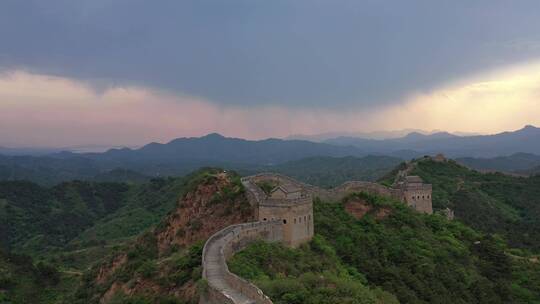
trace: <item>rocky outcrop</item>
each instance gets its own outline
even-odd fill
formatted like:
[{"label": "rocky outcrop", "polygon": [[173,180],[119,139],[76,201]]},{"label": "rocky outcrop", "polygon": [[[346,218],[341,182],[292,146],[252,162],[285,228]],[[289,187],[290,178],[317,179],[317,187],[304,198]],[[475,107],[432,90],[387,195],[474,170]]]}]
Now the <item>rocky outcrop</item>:
[{"label": "rocky outcrop", "polygon": [[[188,246],[197,241],[206,239],[216,232],[227,226],[239,223],[252,222],[255,218],[254,210],[249,204],[245,196],[241,185],[234,184],[227,174],[218,174],[213,178],[198,185],[195,190],[187,193],[179,203],[177,209],[169,215],[156,231],[156,235],[160,254],[164,253],[172,246],[176,245],[180,247]],[[225,191],[229,195],[224,195]]]},{"label": "rocky outcrop", "polygon": [[106,282],[109,277],[118,269],[124,265],[127,261],[127,256],[126,254],[122,254],[120,255],[115,257],[110,263],[99,268],[98,273],[96,280],[97,284],[102,284]]},{"label": "rocky outcrop", "polygon": [[[192,189],[185,194],[178,202],[177,207],[152,231],[147,233],[145,237],[141,236],[125,251],[112,258],[109,262],[97,269],[94,283],[100,293],[93,296],[99,296],[99,302],[105,304],[110,302],[118,292],[128,296],[135,295],[177,297],[184,300],[194,301],[198,298],[196,283],[197,278],[195,274],[191,275],[191,269],[183,276],[182,283],[177,284],[175,279],[168,279],[177,277],[183,266],[173,263],[172,256],[179,251],[185,251],[195,244],[208,238],[223,228],[240,223],[250,222],[254,220],[254,208],[249,204],[239,179],[224,173],[207,174],[193,182]],[[142,275],[140,270],[130,270],[134,267],[141,267],[135,260],[139,257],[131,257],[130,252],[138,252],[137,247],[153,251],[151,258],[144,259],[155,266],[151,275]],[[118,274],[133,272],[128,277],[118,278]],[[197,272],[198,265],[194,265],[193,273]]]},{"label": "rocky outcrop", "polygon": [[381,219],[386,217],[392,212],[391,208],[387,207],[380,207],[376,208],[371,205],[362,199],[351,199],[345,203],[344,207],[345,211],[353,216],[357,219],[361,219],[367,214],[371,214],[377,219]]}]

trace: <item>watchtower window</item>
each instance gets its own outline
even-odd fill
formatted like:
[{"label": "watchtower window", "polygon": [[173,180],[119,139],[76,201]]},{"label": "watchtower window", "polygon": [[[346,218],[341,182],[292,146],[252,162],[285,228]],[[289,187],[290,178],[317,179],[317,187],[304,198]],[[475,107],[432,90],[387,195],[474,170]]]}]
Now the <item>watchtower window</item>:
[{"label": "watchtower window", "polygon": [[300,216],[299,218],[299,223],[303,222],[302,221],[302,218]]},{"label": "watchtower window", "polygon": [[297,221],[295,217],[294,222],[295,225]]},{"label": "watchtower window", "polygon": [[267,221],[267,218],[264,218],[263,221]]},{"label": "watchtower window", "polygon": [[283,224],[287,224],[287,220],[285,218],[283,221]]}]

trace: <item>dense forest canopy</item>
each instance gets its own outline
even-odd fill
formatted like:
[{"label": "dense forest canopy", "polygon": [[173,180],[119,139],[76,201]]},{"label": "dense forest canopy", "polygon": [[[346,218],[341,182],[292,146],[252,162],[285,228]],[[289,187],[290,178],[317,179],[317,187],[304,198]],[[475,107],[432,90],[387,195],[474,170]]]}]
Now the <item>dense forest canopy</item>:
[{"label": "dense forest canopy", "polygon": [[442,209],[448,207],[454,210],[457,218],[472,227],[484,232],[499,234],[507,240],[511,246],[540,252],[540,176],[526,177],[519,177],[498,173],[482,173],[466,168],[451,160],[444,162],[436,162],[429,159],[417,161],[411,174],[421,176],[425,182],[433,184],[433,205],[435,209]]},{"label": "dense forest canopy", "polygon": [[[449,221],[440,215],[425,215],[419,214],[401,204],[382,198],[362,194],[350,197],[343,202],[329,202],[315,201],[315,225],[317,235],[311,243],[298,249],[288,249],[276,244],[257,243],[233,257],[229,267],[236,273],[255,282],[277,303],[396,303],[395,297],[402,303],[540,303],[540,264],[527,261],[524,257],[508,255],[511,250],[505,242],[495,236],[481,233],[456,221]],[[349,199],[371,206],[371,211],[359,219],[346,212],[344,206]],[[523,255],[523,252],[514,250],[513,253]]]}]

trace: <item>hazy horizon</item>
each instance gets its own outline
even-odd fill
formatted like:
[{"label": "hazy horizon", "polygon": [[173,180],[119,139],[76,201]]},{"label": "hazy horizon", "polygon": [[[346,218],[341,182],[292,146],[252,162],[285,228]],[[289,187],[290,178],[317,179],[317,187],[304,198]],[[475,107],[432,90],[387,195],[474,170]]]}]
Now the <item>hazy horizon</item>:
[{"label": "hazy horizon", "polygon": [[439,133],[448,133],[457,136],[463,137],[474,136],[493,135],[505,132],[510,132],[517,131],[529,126],[537,128],[537,126],[531,125],[526,125],[518,129],[492,133],[460,132],[454,132],[443,130],[428,130],[413,129],[391,130],[380,130],[369,132],[334,132],[314,134],[294,134],[282,137],[246,138],[238,136],[222,134],[218,132],[212,132],[194,136],[180,136],[174,137],[160,141],[153,140],[139,144],[133,145],[123,145],[119,143],[113,145],[88,143],[86,144],[57,146],[39,146],[2,144],[0,141],[0,148],[13,149],[23,149],[64,150],[83,153],[88,152],[103,152],[112,149],[119,149],[124,148],[137,149],[151,143],[158,143],[165,144],[180,138],[199,138],[215,134],[228,138],[233,138],[257,141],[269,139],[298,140],[304,140],[316,142],[323,142],[327,139],[331,139],[341,137],[350,137],[366,139],[383,140],[390,140],[404,137],[412,133],[419,133],[425,135],[429,135]]}]

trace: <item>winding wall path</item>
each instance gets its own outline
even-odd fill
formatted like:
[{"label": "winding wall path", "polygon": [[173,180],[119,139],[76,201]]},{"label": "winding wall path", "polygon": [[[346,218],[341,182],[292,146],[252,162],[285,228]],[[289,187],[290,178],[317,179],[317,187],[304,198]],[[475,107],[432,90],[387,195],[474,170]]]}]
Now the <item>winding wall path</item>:
[{"label": "winding wall path", "polygon": [[250,188],[255,188],[261,191],[259,187],[252,187],[253,183],[264,181],[277,181],[281,183],[289,183],[301,188],[313,197],[318,197],[324,200],[329,200],[338,201],[350,193],[359,192],[365,192],[394,198],[399,200],[403,200],[402,194],[400,190],[386,187],[377,183],[362,181],[349,181],[330,189],[321,188],[310,184],[304,183],[290,177],[281,174],[273,173],[262,173],[246,177],[242,179],[245,187],[251,192]]},{"label": "winding wall path", "polygon": [[230,272],[226,263],[227,259],[253,242],[257,240],[263,240],[271,242],[278,242],[282,240],[283,236],[282,225],[281,221],[271,221],[267,222],[258,222],[241,224],[230,226],[218,232],[208,239],[204,247],[202,260],[203,270],[203,277],[208,282],[207,291],[201,295],[200,304],[272,304],[272,301],[258,288],[254,285]]},{"label": "winding wall path", "polygon": [[[271,300],[256,286],[230,272],[226,262],[230,257],[256,240],[262,240],[272,242],[278,242],[283,241],[283,221],[261,221],[229,226],[218,232],[209,238],[204,247],[202,260],[203,270],[203,277],[208,282],[207,290],[201,294],[200,304],[272,304]],[[269,180],[290,183],[302,188],[313,196],[325,199],[338,200],[350,193],[361,191],[394,197],[400,199],[400,194],[394,189],[370,182],[347,182],[333,189],[324,189],[300,182],[284,175],[269,173],[263,173],[241,179],[246,191],[246,195],[252,207],[257,207],[266,199],[266,195],[255,183]]]}]

